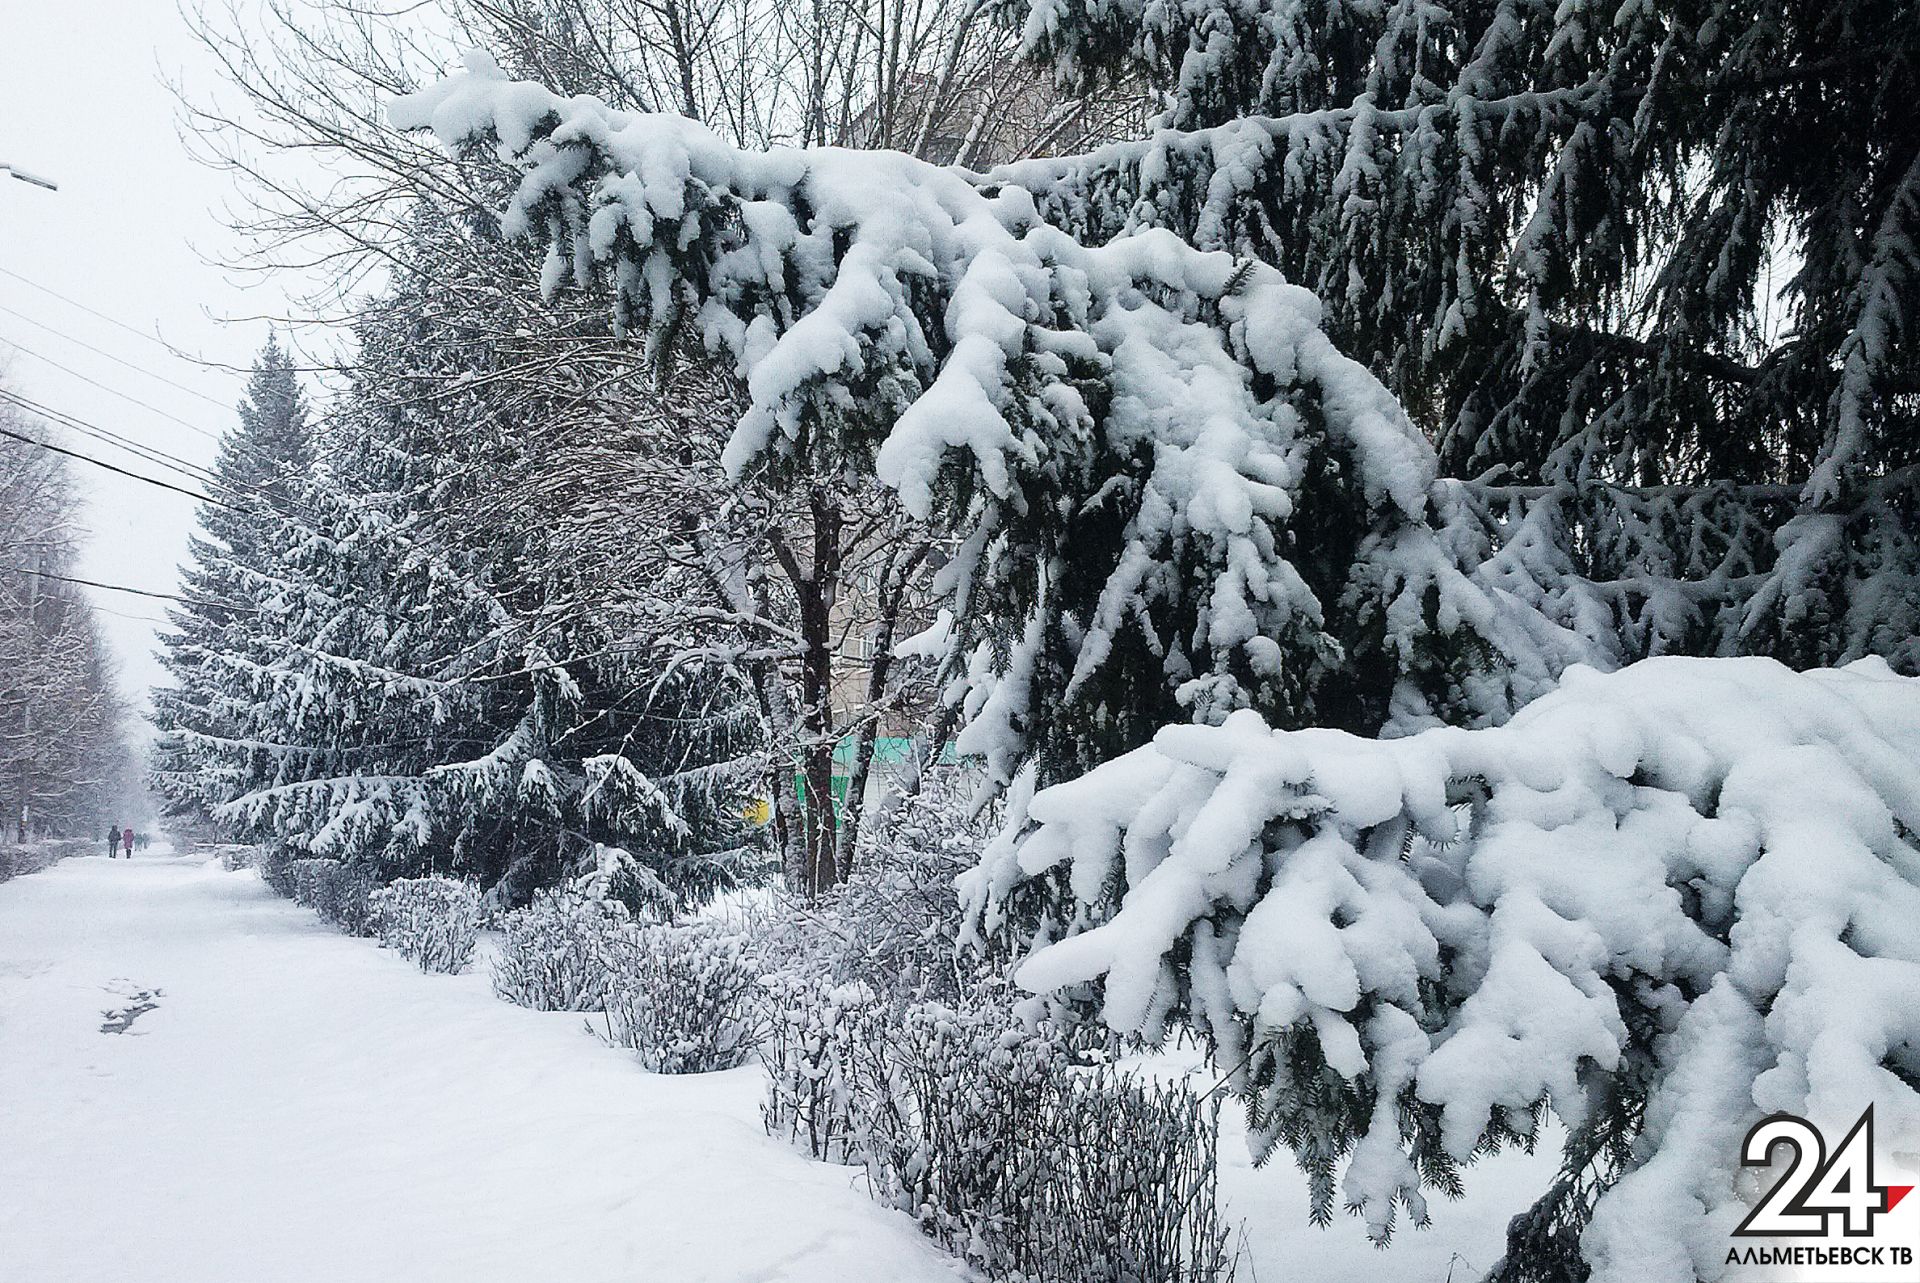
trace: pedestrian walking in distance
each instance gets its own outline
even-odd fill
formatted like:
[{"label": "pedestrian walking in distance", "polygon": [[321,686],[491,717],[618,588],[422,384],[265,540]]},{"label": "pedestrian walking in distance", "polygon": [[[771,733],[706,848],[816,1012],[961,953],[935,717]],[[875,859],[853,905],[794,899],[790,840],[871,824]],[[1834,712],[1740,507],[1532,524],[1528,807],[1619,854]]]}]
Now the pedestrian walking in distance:
[{"label": "pedestrian walking in distance", "polygon": [[131,827],[126,827],[122,833],[122,838],[126,857],[130,860],[133,852],[135,835]]},{"label": "pedestrian walking in distance", "polygon": [[109,859],[113,858],[117,853],[117,846],[120,840],[121,828],[119,824],[110,825],[107,837]]}]

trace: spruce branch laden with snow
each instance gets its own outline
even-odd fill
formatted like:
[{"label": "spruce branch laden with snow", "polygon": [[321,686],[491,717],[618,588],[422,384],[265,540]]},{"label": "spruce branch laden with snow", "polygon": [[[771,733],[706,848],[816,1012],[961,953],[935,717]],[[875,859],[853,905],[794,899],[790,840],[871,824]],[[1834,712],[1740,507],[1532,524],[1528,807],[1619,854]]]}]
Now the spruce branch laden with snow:
[{"label": "spruce branch laden with snow", "polygon": [[1793,482],[1825,508],[1871,476],[1915,462],[1914,336],[1920,315],[1920,147],[1909,118],[1920,89],[1920,28],[1905,0],[1739,0],[1595,5],[1583,0],[1516,0],[1449,6],[1414,0],[1367,6],[1127,0],[998,0],[990,7],[1023,30],[1023,48],[1070,89],[1130,75],[1161,92],[1165,106],[1149,136],[1077,156],[1013,164],[985,176],[1032,189],[1049,220],[1093,241],[1151,226],[1272,263],[1327,302],[1327,327],[1344,349],[1367,358],[1442,440],[1446,465],[1464,475],[1501,464],[1529,482],[1593,473],[1628,482]]},{"label": "spruce branch laden with snow", "polygon": [[1564,1174],[1516,1224],[1502,1278],[1534,1278],[1558,1236],[1573,1234],[1594,1283],[1676,1283],[1714,1275],[1730,1231],[1743,1217],[1739,1141],[1761,1116],[1783,1110],[1844,1130],[1871,1104],[1882,1140],[1903,1152],[1920,1144],[1920,949],[1910,925],[1920,916],[1920,684],[1873,660],[1798,675],[1767,659],[1657,658],[1605,675],[1574,667],[1561,687],[1496,728],[1437,728],[1396,740],[1369,740],[1332,730],[1276,731],[1245,710],[1217,727],[1167,727],[1147,746],[1031,798],[1032,830],[1002,836],[962,883],[973,931],[1030,949],[1015,978],[1038,992],[1095,992],[1108,1024],[1155,1040],[1182,1019],[1206,1033],[1247,1104],[1257,1154],[1288,1144],[1313,1179],[1316,1217],[1330,1216],[1336,1194],[1385,1242],[1401,1209],[1425,1223],[1428,1187],[1451,1192],[1476,1156],[1531,1137],[1548,1107],[1567,1125]]},{"label": "spruce branch laden with snow", "polygon": [[1157,724],[1251,707],[1290,725],[1314,720],[1364,730],[1449,717],[1488,720],[1535,693],[1583,646],[1530,605],[1463,572],[1432,530],[1435,454],[1382,386],[1326,339],[1315,299],[1257,261],[1195,250],[1160,230],[1090,247],[1042,221],[1029,194],[891,153],[735,149],[684,118],[623,113],[506,78],[479,56],[465,73],[392,105],[397,126],[433,130],[449,147],[489,149],[523,172],[503,226],[547,242],[543,285],[608,283],[622,324],[640,330],[663,358],[686,333],[735,366],[750,398],[725,455],[735,475],[876,474],[909,514],[955,534],[960,552],[941,574],[956,620],[955,653],[975,656],[962,749],[984,754],[1002,782],[1033,761],[1052,771],[1140,743]]}]

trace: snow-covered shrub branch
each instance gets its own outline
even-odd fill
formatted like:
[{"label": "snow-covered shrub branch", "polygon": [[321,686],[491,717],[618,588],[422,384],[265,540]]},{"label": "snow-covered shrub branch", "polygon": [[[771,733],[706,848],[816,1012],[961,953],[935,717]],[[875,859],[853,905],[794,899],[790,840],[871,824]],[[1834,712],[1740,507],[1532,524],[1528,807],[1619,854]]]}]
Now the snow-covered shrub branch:
[{"label": "snow-covered shrub branch", "polygon": [[28,845],[20,845],[13,842],[10,835],[0,835],[0,882],[42,870],[63,859],[77,855],[91,854],[95,844],[89,839],[56,839],[40,840]]},{"label": "snow-covered shrub branch", "polygon": [[971,784],[958,768],[935,768],[914,796],[894,799],[873,842],[864,849],[847,882],[796,913],[781,904],[746,923],[762,970],[821,992],[850,985],[879,996],[896,1008],[924,999],[959,1004],[984,980],[991,966],[958,945],[963,922],[954,879],[973,864],[996,824],[970,807]]},{"label": "snow-covered shrub branch", "polygon": [[401,954],[424,972],[454,974],[463,969],[472,958],[483,915],[479,891],[471,884],[445,877],[399,878],[369,894],[373,928],[382,945]]},{"label": "snow-covered shrub branch", "polygon": [[769,1131],[787,1136],[820,1159],[864,1166],[876,1197],[916,1217],[925,1231],[994,1279],[1102,1283],[1148,1279],[1179,1283],[1212,1283],[1229,1275],[1228,1237],[1217,1207],[1218,1103],[1185,1086],[1132,1079],[1110,1066],[1085,1067],[1058,1029],[1024,1020],[992,996],[977,991],[958,1005],[917,1001],[903,1006],[862,983],[823,987],[789,974],[770,980],[772,1023],[766,1055],[770,1078],[765,1117]]},{"label": "snow-covered shrub branch", "polygon": [[505,914],[500,921],[501,938],[491,965],[494,992],[505,1000],[537,1010],[602,1011],[610,985],[617,983],[621,944],[633,921],[621,903],[566,891],[536,893],[529,906]]},{"label": "snow-covered shrub branch", "polygon": [[997,843],[964,886],[976,929],[1032,942],[1016,978],[1032,990],[1079,992],[1091,981],[1112,1027],[1158,1038],[1175,1019],[1198,1025],[1245,1097],[1258,1151],[1288,1143],[1314,1180],[1319,1215],[1340,1195],[1384,1240],[1402,1207],[1424,1222],[1426,1186],[1450,1189],[1476,1154],[1531,1135],[1544,1107],[1568,1123],[1567,1174],[1517,1226],[1571,1225],[1596,1283],[1692,1280],[1744,1214],[1736,1188],[1740,1136],[1761,1115],[1782,1110],[1844,1125],[1872,1103],[1882,1134],[1909,1148],[1920,1136],[1920,847],[1920,680],[1895,675],[1879,660],[1797,675],[1771,660],[1658,658],[1606,675],[1575,667],[1561,688],[1494,729],[1437,728],[1397,740],[1370,740],[1331,730],[1276,731],[1246,711],[1215,727],[1167,727],[1147,746],[1031,799],[1032,832]]},{"label": "snow-covered shrub branch", "polygon": [[369,899],[376,885],[371,871],[363,866],[325,858],[294,860],[290,865],[292,896],[296,903],[312,908],[322,920],[353,936],[373,934],[373,910]]},{"label": "snow-covered shrub branch", "polygon": [[757,972],[742,937],[705,923],[678,926],[642,924],[617,938],[614,974],[607,985],[605,1004],[613,1041],[634,1050],[647,1068],[662,1074],[700,1073],[735,1068],[752,1056],[761,1038],[761,1006]]}]

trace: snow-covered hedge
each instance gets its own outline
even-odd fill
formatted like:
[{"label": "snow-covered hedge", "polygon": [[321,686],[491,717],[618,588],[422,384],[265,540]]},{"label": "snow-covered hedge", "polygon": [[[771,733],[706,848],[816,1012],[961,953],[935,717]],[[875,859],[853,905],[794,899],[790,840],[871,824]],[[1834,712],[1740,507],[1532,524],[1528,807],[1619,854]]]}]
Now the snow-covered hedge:
[{"label": "snow-covered hedge", "polygon": [[640,925],[620,940],[617,971],[606,996],[606,1010],[613,1040],[634,1050],[647,1067],[662,1074],[700,1073],[733,1068],[747,1061],[758,1045],[762,1009],[758,992],[758,974],[740,937],[707,923],[680,926]]},{"label": "snow-covered hedge", "polygon": [[1078,1064],[1060,1033],[978,998],[960,1007],[924,1002],[898,1006],[860,983],[823,989],[791,975],[774,981],[774,1019],[766,1057],[770,1076],[765,1118],[769,1131],[788,1136],[819,1159],[864,1165],[876,1197],[916,1217],[928,1234],[994,1279],[1065,1283],[1200,1282],[1226,1277],[1230,1257],[1216,1202],[1217,1100],[1205,1100],[1183,1085],[1161,1085]]},{"label": "snow-covered hedge", "polygon": [[1741,1136],[1761,1115],[1782,1110],[1844,1125],[1873,1103],[1881,1136],[1909,1146],[1920,1131],[1920,775],[1920,684],[1873,660],[1798,675],[1769,660],[1656,658],[1608,675],[1576,667],[1561,688],[1495,729],[1437,729],[1382,742],[1326,730],[1274,731],[1245,711],[1214,727],[1168,727],[1150,745],[1030,799],[1035,829],[994,845],[964,886],[976,929],[1037,942],[1016,975],[1031,990],[1060,992],[1098,981],[1107,1022],[1152,1037],[1182,1017],[1209,1031],[1249,1106],[1258,1148],[1289,1140],[1316,1182],[1317,1211],[1327,1212],[1342,1158],[1341,1196],[1384,1239],[1400,1207],[1425,1220],[1423,1189],[1498,1142],[1530,1133],[1544,1103],[1568,1123],[1568,1162],[1590,1178],[1559,1181],[1514,1232],[1572,1225],[1596,1283],[1688,1280],[1715,1259],[1744,1211],[1735,1192]]},{"label": "snow-covered hedge", "polygon": [[620,903],[564,891],[537,893],[528,907],[508,913],[500,921],[501,937],[492,968],[493,987],[500,998],[537,1010],[596,1011],[604,1008],[609,988],[617,978],[624,942],[632,927],[630,916]]},{"label": "snow-covered hedge", "polygon": [[383,946],[394,949],[426,972],[453,974],[463,969],[472,958],[482,920],[481,893],[470,883],[436,876],[397,880],[373,892],[370,898],[374,928]]},{"label": "snow-covered hedge", "polygon": [[312,908],[321,919],[349,934],[363,935],[372,934],[372,913],[370,897],[375,888],[373,877],[363,866],[349,865],[334,859],[316,858],[293,861],[289,866],[292,884],[292,896],[296,903]]},{"label": "snow-covered hedge", "polygon": [[91,839],[52,839],[30,842],[22,846],[5,839],[0,839],[0,883],[14,877],[42,870],[63,859],[78,855],[90,854],[97,850],[97,844]]},{"label": "snow-covered hedge", "polygon": [[259,873],[263,882],[278,895],[291,898],[295,893],[295,881],[293,867],[297,859],[291,850],[276,844],[268,844],[257,849],[251,861],[252,865]]}]

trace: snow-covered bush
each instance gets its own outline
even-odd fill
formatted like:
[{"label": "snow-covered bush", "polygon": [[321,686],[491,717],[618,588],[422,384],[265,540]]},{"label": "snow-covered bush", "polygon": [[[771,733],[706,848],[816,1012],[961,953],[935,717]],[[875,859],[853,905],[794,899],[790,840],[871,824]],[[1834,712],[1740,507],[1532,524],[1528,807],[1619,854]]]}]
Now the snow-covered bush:
[{"label": "snow-covered bush", "polygon": [[373,892],[370,898],[373,926],[383,946],[394,949],[426,972],[453,974],[465,967],[472,957],[482,920],[481,895],[472,884],[437,876],[397,880]]},{"label": "snow-covered bush", "polygon": [[263,882],[278,895],[290,898],[295,894],[295,885],[293,867],[297,859],[296,855],[285,846],[275,843],[269,843],[258,848],[251,860],[252,867],[258,871]]},{"label": "snow-covered bush", "polygon": [[1217,1103],[1180,1084],[1163,1085],[1127,1077],[1108,1065],[1083,1067],[1058,1029],[1031,1024],[995,1002],[890,1004],[862,984],[819,989],[788,976],[774,995],[766,1124],[824,1160],[864,1165],[876,1198],[916,1217],[926,1233],[995,1279],[1092,1283],[1181,1282],[1224,1278],[1230,1262],[1216,1203]]},{"label": "snow-covered bush", "polygon": [[312,908],[322,920],[351,935],[366,935],[372,932],[372,916],[369,899],[376,885],[365,866],[351,865],[335,859],[316,858],[292,861],[289,868],[295,903]]},{"label": "snow-covered bush", "polygon": [[769,1133],[784,1135],[822,1162],[863,1163],[871,1140],[869,1103],[890,1093],[887,1052],[891,1007],[866,983],[826,984],[814,977],[790,971],[771,974],[763,980],[767,1014],[767,1035],[762,1054],[769,1077],[762,1118]]},{"label": "snow-covered bush", "polygon": [[959,947],[962,915],[953,880],[976,862],[993,825],[972,813],[964,794],[967,785],[949,772],[937,772],[916,796],[900,799],[871,845],[863,848],[845,884],[814,900],[803,914],[776,909],[748,924],[754,952],[764,972],[802,976],[819,988],[862,984],[900,1004],[916,999],[960,1003],[982,978],[982,960]]},{"label": "snow-covered bush", "polygon": [[1384,1241],[1400,1209],[1425,1222],[1425,1186],[1450,1187],[1476,1155],[1531,1134],[1544,1107],[1567,1123],[1565,1173],[1513,1227],[1509,1277],[1537,1276],[1529,1244],[1574,1238],[1595,1283],[1690,1281],[1745,1213],[1735,1191],[1741,1136],[1763,1115],[1782,1110],[1844,1127],[1873,1104],[1880,1136],[1909,1149],[1920,1133],[1920,772],[1920,679],[1899,678],[1878,660],[1797,675],[1771,660],[1657,658],[1608,675],[1575,667],[1561,688],[1495,729],[1437,729],[1382,742],[1328,730],[1275,731],[1246,711],[1216,727],[1170,726],[1145,747],[1031,798],[1035,831],[995,844],[964,886],[975,929],[1035,942],[1015,976],[1040,993],[1098,983],[1106,1022],[1154,1038],[1179,1018],[1202,1027],[1247,1103],[1257,1153],[1288,1142],[1311,1177],[1319,1216],[1340,1196]]},{"label": "snow-covered bush", "polygon": [[758,992],[758,975],[741,937],[707,924],[641,925],[619,940],[617,970],[604,1002],[613,1041],[633,1049],[649,1070],[671,1074],[708,1072],[736,1067],[751,1057],[759,1041],[762,1008]]},{"label": "snow-covered bush", "polygon": [[537,1010],[601,1011],[627,951],[633,922],[622,904],[564,891],[536,893],[530,906],[507,913],[500,920],[501,937],[492,970],[493,990],[503,999]]}]

